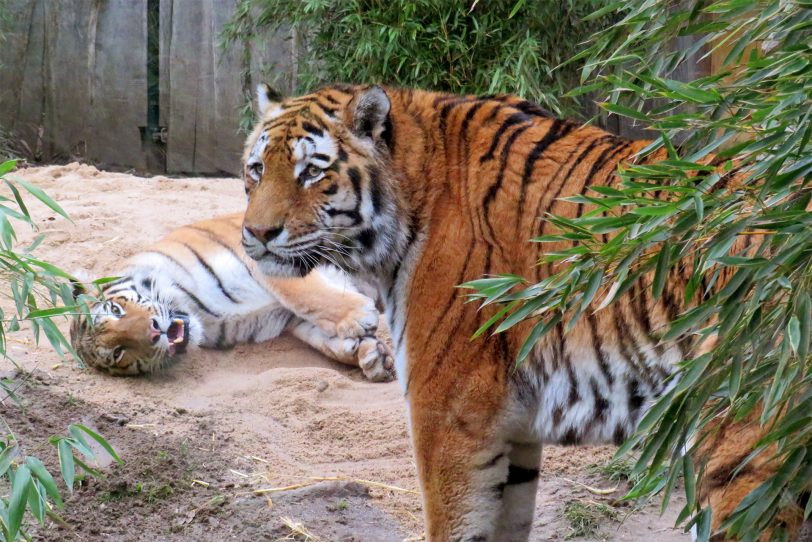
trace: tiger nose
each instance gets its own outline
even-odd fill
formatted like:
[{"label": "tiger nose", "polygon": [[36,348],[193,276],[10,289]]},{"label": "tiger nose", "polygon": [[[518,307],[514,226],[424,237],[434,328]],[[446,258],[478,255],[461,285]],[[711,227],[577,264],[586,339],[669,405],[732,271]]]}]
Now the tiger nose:
[{"label": "tiger nose", "polygon": [[283,231],[284,227],[270,228],[266,228],[258,226],[248,225],[244,228],[256,238],[264,243],[271,241],[277,237]]},{"label": "tiger nose", "polygon": [[162,332],[158,323],[156,319],[152,318],[150,325],[150,338],[152,343],[155,344],[160,338]]}]

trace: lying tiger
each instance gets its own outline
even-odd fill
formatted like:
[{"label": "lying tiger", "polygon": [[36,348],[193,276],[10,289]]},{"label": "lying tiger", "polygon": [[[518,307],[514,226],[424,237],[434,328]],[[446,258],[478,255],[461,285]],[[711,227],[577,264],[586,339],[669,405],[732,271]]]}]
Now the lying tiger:
[{"label": "lying tiger", "polygon": [[258,272],[254,261],[246,257],[240,244],[241,215],[231,215],[181,227],[153,246],[131,258],[117,279],[103,285],[100,300],[89,307],[90,318],[79,316],[73,319],[70,335],[73,347],[87,365],[114,375],[135,375],[154,372],[181,356],[189,347],[227,348],[239,343],[268,341],[287,330],[304,342],[337,361],[360,367],[366,377],[373,381],[393,380],[393,361],[388,345],[376,336],[379,316],[372,299],[360,293],[349,277],[334,268],[321,267],[302,279],[269,279]]},{"label": "lying tiger", "polygon": [[[246,142],[244,178],[249,199],[243,225],[243,246],[264,272],[274,277],[302,276],[326,260],[379,283],[395,345],[395,366],[405,396],[424,504],[427,537],[432,541],[523,541],[530,536],[543,444],[622,443],[633,431],[651,404],[669,385],[674,364],[691,355],[691,345],[660,343],[653,335],[686,308],[682,270],[674,269],[659,301],[638,286],[605,311],[588,311],[566,336],[561,327],[538,343],[527,362],[515,369],[514,359],[529,330],[527,323],[490,338],[470,341],[470,337],[497,309],[465,302],[455,286],[491,273],[534,274],[537,281],[549,275],[550,267],[537,265],[543,245],[527,243],[549,226],[540,218],[549,212],[573,217],[585,209],[561,198],[587,192],[588,187],[615,183],[618,163],[631,160],[648,142],[631,142],[593,127],[555,119],[534,104],[509,96],[458,96],[414,90],[337,85],[285,101],[264,85],[259,90],[261,118]],[[714,505],[713,526],[716,530],[742,497],[726,456],[716,463],[718,477],[703,479],[702,496]],[[800,522],[777,516],[775,525],[797,532]],[[735,443],[745,456],[752,448],[752,439]],[[725,427],[725,434],[738,439],[736,425]],[[709,449],[709,462],[717,458],[717,449]],[[769,470],[756,473],[763,481]],[[799,508],[788,507],[796,519]]]}]

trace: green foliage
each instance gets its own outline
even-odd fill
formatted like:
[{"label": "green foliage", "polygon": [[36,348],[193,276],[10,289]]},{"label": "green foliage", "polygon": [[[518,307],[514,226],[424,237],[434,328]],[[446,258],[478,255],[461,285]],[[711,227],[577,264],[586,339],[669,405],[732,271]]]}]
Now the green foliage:
[{"label": "green foliage", "polygon": [[[7,189],[7,195],[0,195],[0,276],[4,285],[8,285],[8,291],[4,293],[14,302],[14,314],[6,315],[0,307],[0,356],[6,357],[6,333],[19,330],[21,321],[28,321],[37,343],[42,332],[61,357],[67,351],[75,354],[69,342],[52,319],[82,309],[73,296],[70,281],[72,277],[57,267],[34,257],[33,252],[43,239],[41,234],[27,247],[20,249],[16,246],[17,239],[13,220],[34,227],[34,223],[23,198],[23,193],[29,194],[57,213],[67,218],[65,211],[40,188],[21,179],[12,179],[7,177],[17,163],[11,160],[0,164],[0,179]],[[10,428],[0,416],[11,436],[0,443],[0,481],[8,479],[9,495],[0,497],[0,541],[9,542],[21,537],[27,537],[23,520],[26,510],[42,525],[46,516],[59,520],[53,508],[62,509],[64,505],[54,478],[39,459],[25,454],[22,445],[13,435]],[[85,462],[96,457],[89,440],[94,441],[117,461],[121,462],[116,453],[103,437],[84,425],[73,424],[68,427],[68,436],[51,437],[50,442],[56,449],[62,477],[68,490],[72,492],[75,479],[85,473],[95,476],[101,475]],[[3,380],[0,385],[4,398],[18,399],[13,382]]]},{"label": "green foliage", "polygon": [[565,92],[576,84],[580,65],[575,63],[558,70],[553,69],[574,54],[591,33],[607,24],[605,16],[583,21],[584,17],[607,4],[610,0],[532,0],[447,2],[439,0],[394,0],[385,2],[314,0],[295,2],[280,0],[240,0],[232,19],[223,32],[224,42],[247,41],[280,28],[294,27],[304,42],[298,65],[299,91],[308,91],[326,82],[375,83],[463,93],[507,93],[523,95],[559,113],[576,114],[581,110],[576,98],[562,98]]},{"label": "green foliage", "polygon": [[[55,480],[43,463],[36,457],[24,455],[15,439],[0,442],[0,479],[6,478],[11,491],[8,498],[0,498],[0,541],[12,541],[20,537],[28,538],[23,522],[26,509],[42,526],[46,516],[59,520],[54,508],[61,510],[65,507]],[[104,448],[120,463],[121,461],[106,441],[96,433],[81,424],[69,425],[69,436],[52,437],[49,442],[56,448],[59,460],[61,474],[69,492],[73,491],[74,481],[86,473],[95,476],[100,476],[99,472],[87,465],[86,460],[94,460],[96,456],[88,442],[88,436]],[[77,456],[76,451],[83,456],[84,460]]]},{"label": "green foliage", "polygon": [[597,537],[606,538],[601,533],[601,527],[608,521],[618,521],[620,517],[619,511],[610,505],[593,501],[582,501],[578,500],[569,502],[565,505],[563,515],[569,524],[570,531],[564,539],[568,540],[576,538],[593,537]]},{"label": "green foliage", "polygon": [[[621,184],[569,199],[593,210],[575,219],[548,217],[559,232],[535,241],[567,241],[573,248],[545,255],[544,261],[563,263],[563,271],[534,285],[515,277],[491,277],[470,285],[484,302],[502,304],[507,310],[490,325],[536,320],[523,355],[558,320],[569,329],[582,313],[614,302],[637,283],[661,297],[671,270],[680,265],[688,276],[685,300],[697,300],[665,330],[663,340],[693,342],[718,333],[719,343],[711,352],[680,363],[680,380],[643,419],[637,433],[620,449],[621,455],[636,446],[641,451],[633,473],[642,475],[628,496],[638,498],[662,493],[666,502],[678,477],[684,475],[688,503],[678,521],[697,525],[700,539],[709,538],[710,512],[696,499],[692,438],[717,414],[740,419],[762,404],[761,423],[767,431],[753,454],[764,453],[775,442],[782,469],[745,499],[724,527],[731,536],[754,541],[780,509],[809,489],[812,470],[812,369],[810,354],[810,323],[812,319],[812,217],[808,184],[812,176],[812,3],[807,0],[731,0],[678,2],[653,0],[611,4],[620,22],[596,36],[574,60],[583,63],[582,88],[606,97],[605,110],[636,120],[657,135],[643,155],[663,148],[667,157],[658,163],[632,166],[620,171]],[[716,73],[684,83],[676,79],[678,67],[701,60],[712,51],[722,61]],[[736,253],[736,242],[746,237],[755,240],[753,253]],[[716,169],[702,165],[715,153],[724,166]],[[738,172],[735,183],[727,185],[732,167]]]},{"label": "green foliage", "polygon": [[613,458],[605,463],[599,464],[592,464],[587,467],[587,472],[602,475],[610,481],[628,483],[632,484],[638,481],[640,477],[634,474],[635,458],[630,457]]},{"label": "green foliage", "polygon": [[21,179],[11,179],[6,176],[15,167],[16,161],[10,160],[0,164],[0,179],[8,190],[11,197],[0,195],[0,276],[9,288],[10,296],[14,303],[15,313],[7,316],[0,307],[0,354],[5,354],[5,336],[7,331],[17,331],[21,320],[29,320],[37,343],[42,332],[56,351],[63,357],[65,351],[73,353],[71,346],[51,317],[80,310],[73,297],[70,282],[71,276],[58,268],[33,256],[33,252],[45,237],[39,234],[29,246],[18,249],[15,245],[17,238],[12,219],[34,227],[34,223],[23,198],[23,190],[59,214],[67,218],[65,211],[40,188]]}]

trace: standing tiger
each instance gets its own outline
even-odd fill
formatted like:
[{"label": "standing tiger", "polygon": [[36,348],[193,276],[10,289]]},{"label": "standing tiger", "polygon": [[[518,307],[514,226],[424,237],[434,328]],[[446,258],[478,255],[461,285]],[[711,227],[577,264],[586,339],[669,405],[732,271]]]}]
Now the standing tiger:
[{"label": "standing tiger", "polygon": [[[249,200],[243,223],[243,246],[270,276],[302,276],[318,263],[330,261],[353,273],[373,278],[380,287],[393,337],[397,374],[406,399],[429,540],[502,541],[528,539],[531,528],[543,444],[620,443],[631,434],[653,400],[667,388],[674,364],[690,354],[681,344],[661,344],[652,335],[682,311],[685,280],[675,269],[659,302],[639,286],[610,308],[587,315],[564,337],[561,327],[538,343],[528,360],[516,370],[513,363],[530,325],[520,325],[488,339],[469,340],[495,308],[479,309],[459,295],[456,285],[493,273],[534,274],[537,281],[549,275],[551,268],[537,265],[541,246],[526,241],[545,232],[544,214],[577,215],[585,209],[561,198],[586,192],[590,186],[613,184],[618,163],[629,160],[648,143],[628,141],[595,128],[553,118],[536,105],[511,96],[458,96],[414,90],[336,85],[302,97],[282,100],[265,85],[258,90],[261,118],[245,144],[244,176]],[[728,494],[707,489],[706,493],[726,500]],[[723,488],[729,481],[723,478],[707,481]],[[714,529],[725,518],[714,517]]]},{"label": "standing tiger", "polygon": [[268,341],[288,329],[299,339],[335,360],[360,367],[367,378],[376,382],[393,379],[393,363],[388,346],[376,336],[379,316],[372,299],[361,294],[345,274],[334,268],[322,267],[302,279],[271,279],[259,272],[254,261],[246,257],[240,244],[241,215],[230,215],[181,227],[151,247],[133,256],[117,279],[104,284],[99,301],[89,307],[89,317],[81,315],[74,318],[71,328],[71,343],[81,359],[90,366],[114,375],[134,375],[154,372],[185,352],[187,347],[228,348],[237,343]]}]

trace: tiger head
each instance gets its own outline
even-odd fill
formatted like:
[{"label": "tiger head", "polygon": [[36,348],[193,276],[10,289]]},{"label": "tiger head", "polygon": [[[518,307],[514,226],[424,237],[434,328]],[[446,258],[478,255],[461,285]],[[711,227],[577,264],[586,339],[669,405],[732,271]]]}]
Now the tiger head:
[{"label": "tiger head", "polygon": [[249,256],[258,261],[263,273],[274,276],[303,276],[318,264],[334,264],[348,271],[379,269],[392,259],[405,243],[398,217],[402,206],[394,189],[390,155],[393,135],[390,114],[390,98],[381,87],[328,87],[306,96],[283,100],[266,85],[259,85],[260,120],[246,142],[243,171],[248,204],[244,219],[242,244]]},{"label": "tiger head", "polygon": [[[102,294],[99,299],[88,304],[87,312],[75,316],[72,321],[70,331],[71,344],[78,355],[87,365],[103,372],[118,376],[146,374],[166,366],[186,351],[187,347],[197,345],[200,326],[194,317],[173,309],[170,303],[143,299],[134,289],[123,289],[113,287],[109,296]],[[74,295],[84,293],[81,288],[75,288]]]}]

